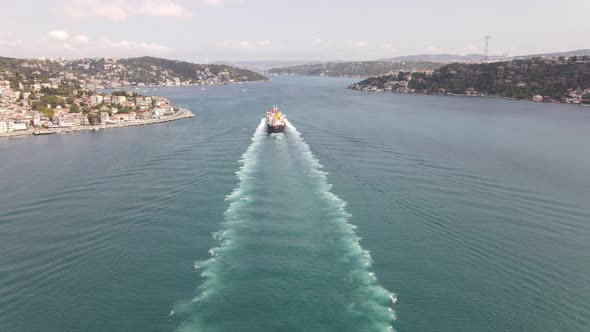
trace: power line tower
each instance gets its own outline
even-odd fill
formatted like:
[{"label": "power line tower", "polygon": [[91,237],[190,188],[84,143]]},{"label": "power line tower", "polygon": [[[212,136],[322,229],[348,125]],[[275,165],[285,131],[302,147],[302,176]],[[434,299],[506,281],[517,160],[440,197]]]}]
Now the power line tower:
[{"label": "power line tower", "polygon": [[322,58],[322,68],[325,70],[327,67],[327,60],[325,56],[323,57]]},{"label": "power line tower", "polygon": [[487,63],[488,59],[489,41],[492,37],[490,35],[484,35],[483,39],[485,40],[485,60]]}]

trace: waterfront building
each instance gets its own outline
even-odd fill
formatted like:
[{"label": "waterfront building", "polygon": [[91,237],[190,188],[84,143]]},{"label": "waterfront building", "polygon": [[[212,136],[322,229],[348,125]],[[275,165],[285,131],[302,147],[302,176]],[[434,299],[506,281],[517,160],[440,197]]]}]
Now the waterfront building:
[{"label": "waterfront building", "polygon": [[100,122],[104,124],[108,123],[110,122],[110,118],[108,113],[106,112],[101,112],[100,115]]}]

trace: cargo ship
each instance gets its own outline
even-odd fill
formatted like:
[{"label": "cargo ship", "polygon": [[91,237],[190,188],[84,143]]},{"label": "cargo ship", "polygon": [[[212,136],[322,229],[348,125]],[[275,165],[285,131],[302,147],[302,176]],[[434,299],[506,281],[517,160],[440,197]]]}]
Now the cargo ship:
[{"label": "cargo ship", "polygon": [[276,106],[272,106],[274,107],[268,111],[266,115],[267,127],[267,131],[270,135],[270,133],[280,133],[285,131],[285,127],[286,125],[285,120],[285,116]]}]

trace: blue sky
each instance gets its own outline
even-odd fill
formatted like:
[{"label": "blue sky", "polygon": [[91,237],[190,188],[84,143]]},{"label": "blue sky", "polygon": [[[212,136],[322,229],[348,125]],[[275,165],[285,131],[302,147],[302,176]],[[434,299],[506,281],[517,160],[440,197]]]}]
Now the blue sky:
[{"label": "blue sky", "polygon": [[590,48],[590,0],[562,0],[558,1],[506,0],[471,1],[463,0],[437,1],[433,0],[411,1],[386,0],[342,1],[322,0],[98,0],[12,1],[0,0],[3,15],[0,21],[0,56],[25,57],[65,57],[69,58],[103,56],[122,57],[148,55],[201,62],[207,57],[211,60],[306,60],[320,59],[367,60],[400,55],[428,53],[482,53],[484,44],[482,36],[491,34],[490,53],[514,55]]}]

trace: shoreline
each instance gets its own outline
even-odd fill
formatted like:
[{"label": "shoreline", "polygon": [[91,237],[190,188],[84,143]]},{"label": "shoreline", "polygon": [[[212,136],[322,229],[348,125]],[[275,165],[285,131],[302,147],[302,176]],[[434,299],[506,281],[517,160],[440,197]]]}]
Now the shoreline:
[{"label": "shoreline", "polygon": [[85,126],[39,130],[30,130],[5,133],[0,134],[0,138],[20,137],[29,136],[35,136],[34,132],[42,132],[42,135],[46,135],[72,133],[90,131],[96,131],[110,129],[130,127],[149,125],[174,121],[195,117],[196,115],[187,109],[180,109],[178,114],[172,116],[164,117],[157,119],[152,119],[137,121],[114,124],[105,124],[89,126]]},{"label": "shoreline", "polygon": [[245,84],[258,83],[269,82],[273,80],[268,78],[265,80],[248,81],[242,82],[236,82],[224,84],[199,84],[195,83],[182,85],[146,85],[142,86],[138,85],[130,85],[115,87],[106,87],[95,89],[95,91],[100,90],[111,90],[124,89],[133,88],[133,89],[137,88],[141,89],[160,88],[168,88],[185,87],[202,86],[202,87],[211,86],[237,85]]},{"label": "shoreline", "polygon": [[405,95],[411,95],[434,96],[459,97],[482,98],[499,99],[516,101],[523,102],[528,102],[542,104],[553,104],[568,105],[584,107],[590,107],[590,104],[584,104],[582,103],[578,104],[574,103],[556,102],[542,102],[533,101],[529,99],[520,99],[511,97],[507,97],[491,95],[470,95],[466,94],[438,93],[408,93],[388,91],[367,91],[356,89],[347,88],[345,89],[357,92],[366,93],[385,93]]}]

